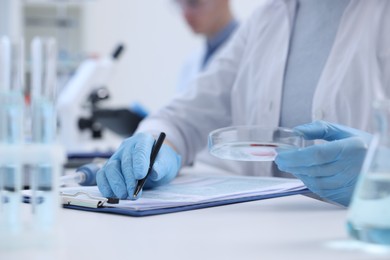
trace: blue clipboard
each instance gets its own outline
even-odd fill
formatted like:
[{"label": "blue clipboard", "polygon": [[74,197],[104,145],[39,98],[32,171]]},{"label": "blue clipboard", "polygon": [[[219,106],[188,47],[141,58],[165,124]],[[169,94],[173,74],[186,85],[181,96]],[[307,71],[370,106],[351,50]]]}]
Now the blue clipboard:
[{"label": "blue clipboard", "polygon": [[172,213],[192,210],[201,209],[232,204],[247,202],[266,199],[288,196],[302,194],[308,194],[312,192],[306,188],[301,190],[280,193],[246,197],[231,199],[222,200],[202,203],[180,206],[163,208],[142,210],[136,210],[120,208],[111,207],[107,206],[97,207],[84,207],[70,204],[62,206],[65,208],[79,210],[101,213],[107,213],[123,215],[135,217],[139,217],[156,215]]}]

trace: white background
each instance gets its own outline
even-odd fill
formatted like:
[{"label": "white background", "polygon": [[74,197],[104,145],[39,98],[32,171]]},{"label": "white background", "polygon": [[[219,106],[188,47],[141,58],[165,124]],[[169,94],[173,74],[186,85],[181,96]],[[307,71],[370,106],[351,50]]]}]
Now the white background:
[{"label": "white background", "polygon": [[[180,67],[188,55],[202,44],[201,38],[193,35],[185,23],[180,13],[171,0],[96,0],[88,3],[84,9],[83,45],[86,52],[104,55],[110,54],[113,48],[120,42],[125,44],[126,48],[125,52],[117,66],[110,82],[111,99],[106,104],[111,107],[127,106],[134,101],[140,102],[150,110],[154,111],[169,101],[175,92],[177,78]],[[238,20],[242,21],[252,13],[261,0],[236,0],[231,2],[234,13]]]}]

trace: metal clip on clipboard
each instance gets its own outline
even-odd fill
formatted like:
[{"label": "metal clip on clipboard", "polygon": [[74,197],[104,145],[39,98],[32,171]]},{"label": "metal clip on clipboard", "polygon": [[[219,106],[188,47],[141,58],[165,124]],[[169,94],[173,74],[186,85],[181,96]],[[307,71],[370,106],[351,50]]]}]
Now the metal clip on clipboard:
[{"label": "metal clip on clipboard", "polygon": [[91,196],[91,195],[85,192],[79,192],[72,194],[70,194],[63,192],[60,193],[61,199],[61,201],[63,205],[69,205],[85,207],[92,208],[99,208],[104,206],[104,204],[108,202],[107,198]]}]

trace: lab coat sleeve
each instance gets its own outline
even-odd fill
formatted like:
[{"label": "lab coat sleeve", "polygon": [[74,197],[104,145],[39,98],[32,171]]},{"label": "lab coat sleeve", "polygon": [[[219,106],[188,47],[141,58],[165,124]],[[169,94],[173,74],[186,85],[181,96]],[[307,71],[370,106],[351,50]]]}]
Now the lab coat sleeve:
[{"label": "lab coat sleeve", "polygon": [[190,83],[195,85],[192,85],[184,92],[178,95],[166,106],[156,113],[152,115],[142,122],[137,131],[140,132],[150,132],[154,135],[163,130],[167,135],[167,139],[173,144],[175,148],[182,157],[183,165],[187,165],[192,163],[197,152],[207,144],[207,139],[209,132],[217,128],[228,126],[231,124],[231,90],[237,75],[240,66],[242,54],[244,50],[249,27],[244,24],[237,32],[224,48],[209,65],[207,69],[203,72]]}]

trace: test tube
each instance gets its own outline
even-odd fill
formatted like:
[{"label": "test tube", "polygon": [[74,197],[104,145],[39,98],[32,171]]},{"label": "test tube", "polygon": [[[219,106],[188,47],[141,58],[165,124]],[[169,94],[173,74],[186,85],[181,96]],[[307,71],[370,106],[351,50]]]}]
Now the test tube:
[{"label": "test tube", "polygon": [[0,118],[1,122],[0,131],[0,142],[11,144],[20,143],[23,139],[23,133],[22,129],[23,125],[23,120],[24,102],[23,98],[24,76],[24,48],[23,41],[15,42],[12,43],[8,37],[3,36],[0,41],[1,46],[0,49],[0,63],[1,61],[0,78],[1,111]]},{"label": "test tube", "polygon": [[56,129],[55,100],[57,87],[57,73],[56,69],[57,49],[55,40],[51,38],[44,39],[37,37],[33,39],[31,46],[32,60],[32,89],[31,87],[32,94],[32,141],[38,143],[52,143],[55,141]]},{"label": "test tube", "polygon": [[21,218],[20,213],[21,195],[22,173],[22,163],[20,159],[21,144],[23,140],[23,121],[24,101],[23,97],[24,77],[24,50],[23,41],[12,42],[8,37],[4,36],[0,38],[0,220],[1,234],[18,233],[21,229]]},{"label": "test tube", "polygon": [[[32,142],[39,147],[47,146],[55,143],[56,129],[55,97],[57,86],[56,77],[57,73],[56,69],[57,49],[55,40],[51,38],[45,38],[35,37],[31,43],[32,65],[32,74],[31,101],[32,107],[31,111],[32,119],[31,123],[32,127]],[[41,160],[32,166],[32,176],[31,180],[32,196],[32,209],[34,217],[34,223],[35,227],[41,230],[50,230],[54,227],[56,209],[58,206],[57,195],[58,197],[56,186],[57,186],[58,178],[55,173],[55,162],[48,160],[49,156],[45,153],[45,149],[38,149]]]}]

